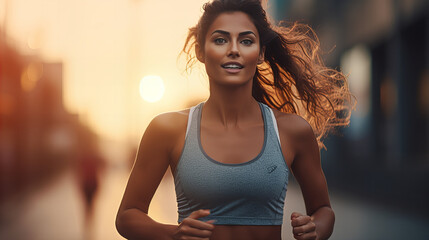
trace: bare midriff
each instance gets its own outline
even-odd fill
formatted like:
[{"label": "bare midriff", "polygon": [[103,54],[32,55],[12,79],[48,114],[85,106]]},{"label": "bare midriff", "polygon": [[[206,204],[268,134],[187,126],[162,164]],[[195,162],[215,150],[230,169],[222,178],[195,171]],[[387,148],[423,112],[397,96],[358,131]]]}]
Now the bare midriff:
[{"label": "bare midriff", "polygon": [[273,240],[281,240],[281,225],[267,226],[263,226],[257,225],[259,226],[249,225],[215,225],[215,229],[214,229],[210,240],[268,240],[266,239]]}]

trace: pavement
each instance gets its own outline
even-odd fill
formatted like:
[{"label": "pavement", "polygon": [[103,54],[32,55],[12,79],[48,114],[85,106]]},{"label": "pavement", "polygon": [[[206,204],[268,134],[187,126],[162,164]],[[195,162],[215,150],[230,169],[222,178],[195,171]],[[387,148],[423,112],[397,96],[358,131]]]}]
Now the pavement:
[{"label": "pavement", "polygon": [[[119,206],[129,173],[126,169],[116,168],[107,170],[104,174],[103,181],[95,200],[95,207],[93,216],[88,220],[85,216],[83,200],[73,172],[67,171],[48,185],[31,193],[11,198],[0,206],[0,240],[24,240],[28,239],[37,240],[110,240],[123,239],[116,231],[114,223],[117,210]],[[429,239],[429,231],[426,230],[429,225],[429,219],[421,216],[417,217],[406,213],[376,205],[338,193],[331,193],[331,202],[336,215],[336,221],[334,233],[330,239],[335,240],[370,240]],[[165,223],[175,224],[177,220],[177,209],[175,200],[174,185],[172,177],[166,177],[161,183],[154,197],[149,210],[149,215],[156,220]],[[305,212],[302,198],[298,185],[291,183],[288,189],[285,208],[285,218],[283,226],[283,239],[292,239],[291,228],[289,224],[289,216],[294,211]]]}]

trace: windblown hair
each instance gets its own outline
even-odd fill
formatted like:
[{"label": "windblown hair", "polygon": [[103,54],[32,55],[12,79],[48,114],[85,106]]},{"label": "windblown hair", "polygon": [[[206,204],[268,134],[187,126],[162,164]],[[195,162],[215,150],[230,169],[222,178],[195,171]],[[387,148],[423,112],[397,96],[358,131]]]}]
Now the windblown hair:
[{"label": "windblown hair", "polygon": [[214,0],[203,5],[204,13],[195,27],[190,28],[183,50],[187,57],[187,70],[197,61],[194,48],[197,43],[203,49],[207,32],[213,22],[221,13],[238,11],[246,13],[250,17],[258,31],[260,38],[260,46],[265,48],[264,63],[257,67],[253,80],[252,96],[258,101],[283,112],[297,114],[307,120],[312,127],[320,148],[326,148],[321,140],[338,126],[347,126],[350,121],[351,112],[356,102],[353,95],[349,92],[346,76],[339,71],[326,67],[321,58],[320,43],[313,29],[307,25],[295,22],[289,26],[272,26],[267,19],[266,13],[261,4],[260,0]]}]

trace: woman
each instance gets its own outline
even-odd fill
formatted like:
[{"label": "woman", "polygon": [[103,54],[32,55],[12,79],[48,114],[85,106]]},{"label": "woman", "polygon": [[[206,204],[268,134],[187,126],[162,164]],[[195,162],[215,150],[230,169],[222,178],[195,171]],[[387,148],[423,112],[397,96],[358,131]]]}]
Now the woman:
[{"label": "woman", "polygon": [[[326,182],[320,163],[319,146],[323,147],[321,139],[333,126],[348,125],[351,98],[344,75],[337,71],[326,68],[320,60],[317,39],[309,27],[297,24],[289,28],[274,28],[268,22],[259,0],[215,0],[204,5],[204,13],[196,27],[191,28],[183,51],[190,57],[188,63],[192,63],[193,57],[204,64],[209,80],[210,96],[206,102],[187,110],[162,114],[152,120],[142,138],[136,160],[117,217],[116,224],[119,234],[130,239],[281,239],[282,214],[289,173],[293,173],[301,188],[305,200],[306,214],[293,212],[290,217],[295,239],[328,239],[333,230],[335,212],[331,209]],[[149,205],[154,193],[166,170],[170,166],[174,175],[179,213],[179,225],[168,225],[156,222],[147,215]]]}]

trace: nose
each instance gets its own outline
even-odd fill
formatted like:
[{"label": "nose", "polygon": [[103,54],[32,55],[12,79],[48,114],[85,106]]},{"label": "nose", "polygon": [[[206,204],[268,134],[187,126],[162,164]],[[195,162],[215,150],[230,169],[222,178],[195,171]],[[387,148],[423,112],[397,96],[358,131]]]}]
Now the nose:
[{"label": "nose", "polygon": [[232,44],[231,42],[228,54],[229,57],[239,57],[240,55],[238,47],[238,44],[234,41],[232,41]]}]

